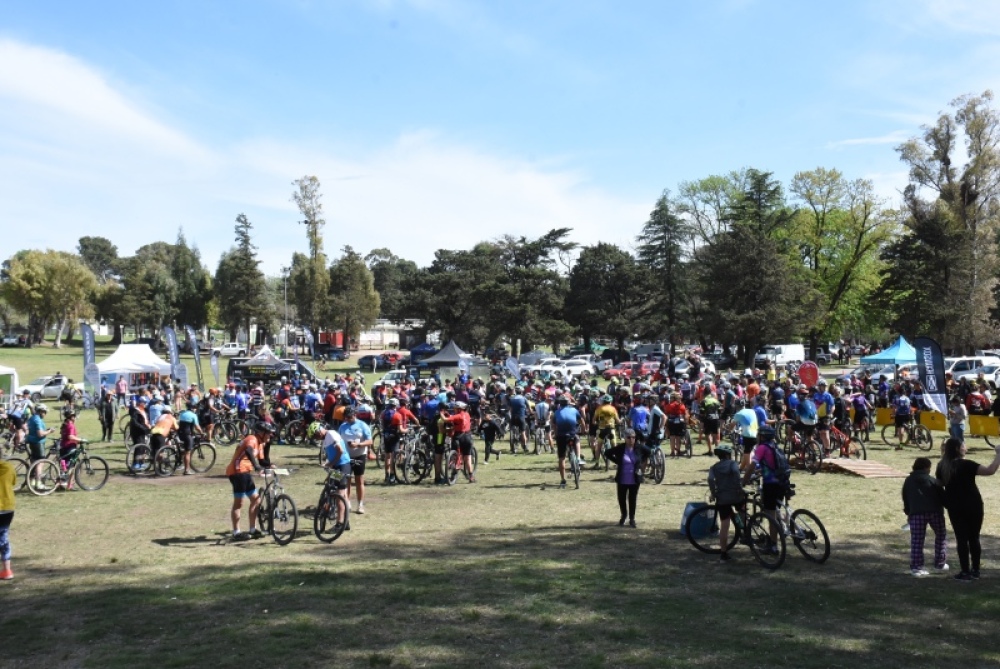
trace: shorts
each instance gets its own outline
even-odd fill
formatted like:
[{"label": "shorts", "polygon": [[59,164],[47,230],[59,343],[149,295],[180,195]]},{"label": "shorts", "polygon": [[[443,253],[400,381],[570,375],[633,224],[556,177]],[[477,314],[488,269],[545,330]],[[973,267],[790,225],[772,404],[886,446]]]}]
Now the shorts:
[{"label": "shorts", "polygon": [[668,434],[672,437],[683,437],[685,430],[685,425],[683,421],[679,422],[671,421],[667,421]]},{"label": "shorts", "polygon": [[385,435],[383,442],[383,448],[385,453],[388,454],[394,453],[397,449],[400,439],[398,435],[392,434],[394,435]]},{"label": "shorts", "polygon": [[752,437],[742,436],[741,438],[743,450],[743,453],[750,454],[756,446],[758,442],[757,437]]},{"label": "shorts", "polygon": [[164,435],[160,434],[150,434],[150,447],[154,453],[165,446],[165,439]]},{"label": "shorts", "polygon": [[454,438],[454,442],[462,456],[469,456],[472,454],[473,444],[472,436],[469,432],[465,432],[458,435]]},{"label": "shorts", "polygon": [[45,452],[44,443],[27,443],[30,462],[35,462],[44,458],[46,454]]},{"label": "shorts", "polygon": [[335,466],[331,468],[340,471],[343,475],[341,479],[335,482],[336,488],[339,490],[346,490],[349,486],[350,482],[350,478],[352,475],[353,467],[351,461],[342,465]]},{"label": "shorts", "polygon": [[745,505],[741,503],[742,504],[722,504],[718,505],[717,509],[718,513],[720,519],[724,520],[732,517],[737,507],[742,507]]},{"label": "shorts", "polygon": [[516,417],[510,417],[510,428],[512,429],[516,427],[520,428],[523,434],[527,431],[527,422],[526,418],[522,416]]},{"label": "shorts", "polygon": [[[588,435],[591,437],[596,437],[598,432],[598,427],[596,423],[592,423],[588,428]],[[603,435],[603,430],[602,433]]]},{"label": "shorts", "polygon": [[861,411],[855,410],[854,419],[854,426],[860,426],[864,421],[868,419],[868,414],[867,410]]},{"label": "shorts", "polygon": [[830,421],[829,417],[822,417],[818,419],[818,424],[817,426],[820,431],[830,431]]},{"label": "shorts", "polygon": [[24,428],[25,424],[23,417],[9,415],[8,417],[14,430],[20,430]]},{"label": "shorts", "polygon": [[362,456],[361,458],[353,459],[351,463],[353,476],[361,476],[365,475],[367,458]]},{"label": "shorts", "polygon": [[182,453],[192,451],[194,448],[195,439],[193,434],[183,435],[184,434],[178,436],[176,441],[179,449]]},{"label": "shorts", "polygon": [[703,429],[706,434],[718,434],[720,427],[720,421],[717,419],[705,419],[703,422]]},{"label": "shorts", "polygon": [[559,460],[562,460],[566,458],[570,444],[576,441],[577,435],[574,434],[570,435],[557,435],[556,438],[557,451]]},{"label": "shorts", "polygon": [[253,475],[249,473],[239,473],[228,477],[232,485],[234,498],[239,499],[244,497],[251,498],[257,496],[257,487]]},{"label": "shorts", "polygon": [[769,483],[765,482],[762,487],[762,505],[764,510],[772,511],[776,509],[779,502],[785,498],[786,494],[786,490],[784,485],[779,483]]},{"label": "shorts", "polygon": [[481,411],[480,406],[477,402],[476,404],[468,404],[468,412],[472,419],[481,419]]},{"label": "shorts", "polygon": [[613,444],[616,438],[615,429],[610,427],[600,429],[599,439],[602,441],[610,439]]},{"label": "shorts", "polygon": [[903,416],[895,416],[894,419],[896,428],[906,427],[910,421],[910,416],[905,415]]}]

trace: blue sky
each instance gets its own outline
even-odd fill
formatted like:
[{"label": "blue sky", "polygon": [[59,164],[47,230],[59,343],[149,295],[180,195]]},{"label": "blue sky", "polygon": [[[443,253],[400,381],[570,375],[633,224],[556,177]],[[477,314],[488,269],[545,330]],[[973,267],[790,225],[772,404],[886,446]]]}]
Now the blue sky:
[{"label": "blue sky", "polygon": [[796,172],[823,166],[871,181],[891,205],[907,180],[893,147],[933,121],[954,97],[991,88],[1000,75],[1000,1],[879,0],[830,3],[754,0],[683,2],[372,0],[90,2],[6,0],[0,10],[0,222],[8,255],[21,247],[73,249],[80,235],[107,235],[125,255],[151,240],[173,240],[181,227],[213,272],[220,253],[231,245],[233,220],[242,211],[253,221],[265,271],[274,275],[307,240],[290,197],[292,179],[315,174],[323,184],[328,255],[348,244],[363,254],[379,246],[426,265],[437,248],[462,248],[504,234],[537,236],[554,227],[572,227],[575,242],[632,244],[663,188],[748,166],[773,172],[786,185]]}]

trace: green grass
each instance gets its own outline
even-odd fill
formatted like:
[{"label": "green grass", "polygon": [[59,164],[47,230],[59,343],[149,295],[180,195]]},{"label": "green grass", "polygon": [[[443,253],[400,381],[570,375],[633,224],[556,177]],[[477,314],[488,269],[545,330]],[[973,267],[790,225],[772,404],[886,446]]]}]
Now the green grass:
[{"label": "green grass", "polygon": [[[586,472],[579,491],[558,489],[553,456],[508,456],[480,467],[479,484],[443,487],[369,485],[366,515],[352,517],[353,529],[331,546],[312,537],[310,511],[319,496],[321,476],[311,448],[276,446],[279,463],[295,469],[286,486],[302,512],[298,538],[286,548],[267,540],[227,544],[229,486],[221,471],[230,454],[220,449],[219,465],[207,476],[145,482],[123,475],[123,446],[115,444],[93,449],[112,463],[112,478],[102,491],[57,493],[43,499],[21,494],[12,531],[16,580],[0,584],[0,667],[68,666],[367,667],[719,667],[997,666],[1000,643],[991,627],[1000,616],[999,480],[981,480],[987,508],[984,579],[965,585],[939,575],[919,581],[908,576],[908,535],[901,531],[900,479],[866,480],[839,474],[796,475],[796,505],[816,511],[832,536],[833,551],[827,565],[813,565],[793,551],[777,573],[763,571],[742,546],[727,567],[694,550],[677,531],[685,502],[704,500],[708,457],[668,461],[665,484],[642,487],[637,529],[619,528],[613,485],[604,473]],[[70,359],[51,351],[31,351],[23,360],[39,371],[70,370]],[[895,452],[883,446],[870,450],[870,457],[908,472],[916,451]],[[85,437],[98,435],[94,412],[84,412],[80,425]],[[983,444],[975,441],[972,459],[987,460]]]}]

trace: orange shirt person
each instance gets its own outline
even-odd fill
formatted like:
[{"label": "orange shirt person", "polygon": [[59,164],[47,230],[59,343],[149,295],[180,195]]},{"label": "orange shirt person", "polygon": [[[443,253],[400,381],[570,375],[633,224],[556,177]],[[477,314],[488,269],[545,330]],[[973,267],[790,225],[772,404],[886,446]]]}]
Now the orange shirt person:
[{"label": "orange shirt person", "polygon": [[[237,447],[225,472],[231,483],[233,491],[233,501],[231,509],[232,535],[235,540],[250,537],[257,538],[262,535],[257,526],[257,514],[261,504],[253,474],[263,472],[264,447],[270,442],[275,430],[272,424],[261,421],[254,426],[254,434],[243,439]],[[240,517],[244,498],[250,499],[249,514],[250,534],[240,532]]]}]

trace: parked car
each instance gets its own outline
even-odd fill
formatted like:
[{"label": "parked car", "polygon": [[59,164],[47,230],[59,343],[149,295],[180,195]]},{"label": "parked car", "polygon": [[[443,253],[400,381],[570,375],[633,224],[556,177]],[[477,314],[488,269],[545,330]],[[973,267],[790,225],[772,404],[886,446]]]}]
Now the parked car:
[{"label": "parked car", "polygon": [[964,378],[973,381],[977,380],[981,374],[986,381],[995,387],[1000,381],[1000,365],[991,364],[975,368],[975,369],[955,375],[954,378],[957,382]]},{"label": "parked car", "polygon": [[610,360],[602,358],[594,354],[578,354],[573,356],[568,360],[581,360],[591,365],[592,370],[591,374],[597,374],[601,373],[612,366]]},{"label": "parked car", "polygon": [[895,374],[896,370],[894,365],[872,364],[866,364],[858,367],[837,377],[837,382],[844,386],[849,380],[851,375],[856,375],[859,379],[865,371],[869,372],[872,379],[877,382],[882,375],[886,376],[887,381],[892,382],[895,378]]},{"label": "parked car", "polygon": [[628,361],[619,363],[610,369],[603,371],[603,377],[607,380],[613,379],[631,378],[638,370],[641,363]]},{"label": "parked car", "polygon": [[831,355],[828,353],[821,350],[818,350],[815,357],[810,357],[807,353],[807,357],[818,365],[825,366],[829,365],[831,362]]},{"label": "parked car", "polygon": [[26,390],[30,393],[31,399],[36,402],[45,399],[58,399],[61,395],[67,384],[69,379],[64,375],[47,376],[40,377],[23,386],[18,389],[18,394],[22,394]]},{"label": "parked car", "polygon": [[384,369],[389,369],[395,366],[393,363],[389,361],[386,357],[372,354],[368,354],[357,359],[358,367],[362,372],[369,372],[373,370]]},{"label": "parked car", "polygon": [[16,335],[8,333],[2,337],[2,346],[6,347],[15,346],[22,346],[24,341],[23,335],[20,337]]},{"label": "parked car", "polygon": [[247,351],[246,346],[238,342],[229,342],[223,344],[220,346],[213,349],[211,353],[228,357],[235,356],[247,356]]},{"label": "parked car", "polygon": [[550,355],[549,357],[541,358],[532,364],[521,365],[519,368],[520,373],[527,373],[530,375],[534,375],[540,372],[543,366],[547,363],[556,362],[560,362],[558,358]]},{"label": "parked car", "polygon": [[[716,374],[716,367],[712,360],[702,358],[700,368],[701,374],[712,375]],[[691,364],[686,360],[680,360],[675,366],[675,374],[679,375],[682,374],[690,373]]]},{"label": "parked car", "polygon": [[960,374],[964,374],[982,366],[989,365],[1000,365],[1000,358],[988,356],[967,356],[963,357],[946,357],[944,360],[945,373],[952,373],[953,378],[957,378]]}]

